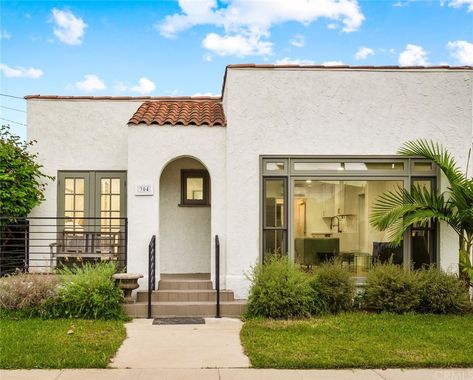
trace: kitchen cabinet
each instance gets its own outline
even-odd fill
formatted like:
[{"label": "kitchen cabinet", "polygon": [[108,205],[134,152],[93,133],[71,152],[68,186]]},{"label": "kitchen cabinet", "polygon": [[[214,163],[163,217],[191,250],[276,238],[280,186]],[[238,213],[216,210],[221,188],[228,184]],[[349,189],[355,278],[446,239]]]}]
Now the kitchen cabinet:
[{"label": "kitchen cabinet", "polygon": [[322,183],[322,217],[332,217],[336,215],[335,210],[335,184],[331,183]]},{"label": "kitchen cabinet", "polygon": [[324,183],[323,186],[322,209],[322,217],[330,218],[339,215],[356,215],[358,207],[358,195],[360,192],[360,187],[344,183],[342,180],[341,182],[336,184],[330,183]]}]

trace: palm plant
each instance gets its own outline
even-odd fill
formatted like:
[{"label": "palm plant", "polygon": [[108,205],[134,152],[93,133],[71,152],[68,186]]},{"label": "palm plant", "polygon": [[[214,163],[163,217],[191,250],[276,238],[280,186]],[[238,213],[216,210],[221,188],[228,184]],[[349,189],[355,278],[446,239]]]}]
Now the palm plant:
[{"label": "palm plant", "polygon": [[372,226],[382,231],[387,231],[389,237],[393,244],[400,244],[404,234],[408,228],[414,225],[426,226],[433,221],[442,221],[448,224],[457,234],[459,238],[459,253],[460,275],[466,284],[473,284],[473,269],[470,258],[471,251],[473,244],[473,179],[468,177],[458,167],[452,155],[440,144],[426,140],[416,140],[404,143],[397,153],[407,156],[418,156],[429,159],[437,165],[445,176],[449,184],[446,191],[441,193],[431,192],[419,186],[414,186],[411,190],[400,187],[385,193],[378,197],[373,207],[370,217],[370,222]]}]

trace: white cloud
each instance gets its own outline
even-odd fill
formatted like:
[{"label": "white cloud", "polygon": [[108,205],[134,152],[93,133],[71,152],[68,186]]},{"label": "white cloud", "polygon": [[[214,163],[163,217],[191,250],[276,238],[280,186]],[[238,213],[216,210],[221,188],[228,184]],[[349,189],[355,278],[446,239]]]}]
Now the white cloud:
[{"label": "white cloud", "polygon": [[43,71],[40,69],[35,68],[31,67],[27,68],[19,66],[12,68],[5,64],[0,64],[0,70],[6,77],[13,78],[21,78],[19,77],[37,79],[43,75]]},{"label": "white cloud", "polygon": [[[451,1],[447,1],[449,7],[458,8],[463,6],[464,5],[468,6],[467,7],[467,11],[469,12],[473,12],[473,0],[449,0]],[[440,2],[443,5],[447,2],[444,0]]]},{"label": "white cloud", "polygon": [[199,92],[194,94],[193,93],[192,97],[217,97],[221,95],[219,94],[215,94],[211,92],[208,92],[200,93]]},{"label": "white cloud", "polygon": [[11,34],[8,31],[4,30],[2,31],[0,31],[0,39],[10,40],[9,39],[11,38]]},{"label": "white cloud", "polygon": [[275,64],[280,65],[315,65],[315,62],[311,60],[297,59],[292,59],[288,57],[284,57],[284,58],[277,60],[276,60]]},{"label": "white cloud", "polygon": [[234,35],[228,35],[222,36],[214,33],[207,34],[202,43],[205,48],[221,56],[234,55],[238,56],[259,55],[268,55],[272,53],[272,43],[267,41],[261,41],[261,37],[256,35],[244,35],[240,34]]},{"label": "white cloud", "polygon": [[398,1],[391,6],[396,7],[405,7],[409,5],[409,2],[407,1]]},{"label": "white cloud", "polygon": [[457,60],[459,64],[464,65],[473,65],[473,43],[468,42],[463,40],[456,40],[458,41],[448,42],[447,47],[451,52],[451,56]]},{"label": "white cloud", "polygon": [[104,81],[100,79],[97,75],[92,74],[88,74],[84,76],[84,80],[75,83],[75,87],[82,91],[89,92],[95,91],[98,90],[102,90],[106,88]]},{"label": "white cloud", "polygon": [[338,28],[338,24],[336,23],[329,23],[328,25],[327,23],[327,28],[333,30]]},{"label": "white cloud", "polygon": [[143,77],[141,78],[140,78],[137,85],[130,88],[131,91],[139,93],[144,95],[153,92],[156,88],[156,84],[147,78]]},{"label": "white cloud", "polygon": [[180,32],[196,25],[211,24],[222,27],[227,31],[237,31],[243,27],[249,30],[258,30],[265,35],[273,25],[293,21],[307,25],[321,17],[341,21],[344,25],[344,31],[349,32],[357,30],[361,25],[365,18],[356,0],[294,0],[290,1],[284,0],[262,0],[258,1],[236,0],[229,0],[226,7],[218,8],[217,0],[178,0],[182,13],[167,16],[164,21],[156,26],[163,36],[170,37]]},{"label": "white cloud", "polygon": [[337,66],[346,65],[341,61],[325,61],[327,62],[323,62],[322,65],[327,66]]},{"label": "white cloud", "polygon": [[292,45],[296,47],[300,47],[298,48],[305,46],[305,38],[304,36],[300,34],[297,34],[293,36],[293,37],[290,41],[291,45]]},{"label": "white cloud", "polygon": [[67,10],[61,10],[54,8],[52,11],[54,23],[56,24],[54,31],[55,36],[62,42],[69,45],[78,45],[82,44],[82,41],[87,25],[81,18],[76,16],[71,12]]},{"label": "white cloud", "polygon": [[[168,38],[175,37],[178,33],[198,25],[211,25],[224,29],[224,34],[209,33],[204,40],[204,47],[210,45],[222,55],[234,54],[239,55],[249,55],[244,52],[250,51],[254,55],[268,55],[272,53],[271,47],[272,43],[267,40],[270,35],[270,29],[275,25],[290,22],[296,22],[307,25],[322,17],[342,23],[344,32],[352,32],[359,29],[365,18],[356,0],[262,0],[258,1],[238,0],[230,0],[220,3],[215,0],[178,0],[182,12],[166,16],[163,22],[154,25],[160,34]],[[236,44],[244,47],[240,48],[227,48]]]},{"label": "white cloud", "polygon": [[416,45],[408,44],[403,52],[400,53],[398,60],[400,66],[424,66],[429,64],[427,53],[421,46]]},{"label": "white cloud", "polygon": [[144,95],[148,94],[152,92],[156,89],[156,84],[147,78],[143,77],[139,79],[138,84],[134,86],[130,86],[120,81],[115,84],[115,87],[116,91],[123,92],[129,91],[134,92],[140,93],[140,94]]},{"label": "white cloud", "polygon": [[208,53],[207,53],[202,56],[203,60],[208,61],[206,62],[210,62],[214,59],[213,58],[212,54]]},{"label": "white cloud", "polygon": [[284,57],[284,58],[277,60],[276,60],[275,64],[278,65],[316,65],[331,66],[335,66],[346,65],[341,61],[328,61],[320,63],[316,63],[315,61],[302,59],[293,59],[288,57]]},{"label": "white cloud", "polygon": [[356,53],[355,55],[355,59],[358,60],[363,60],[367,58],[368,56],[373,55],[375,54],[373,49],[366,47],[360,47]]}]

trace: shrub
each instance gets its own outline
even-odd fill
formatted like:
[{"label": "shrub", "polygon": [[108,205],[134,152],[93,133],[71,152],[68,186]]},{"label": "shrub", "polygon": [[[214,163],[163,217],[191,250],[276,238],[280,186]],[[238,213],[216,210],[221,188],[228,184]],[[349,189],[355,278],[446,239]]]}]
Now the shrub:
[{"label": "shrub", "polygon": [[58,291],[58,297],[48,305],[48,317],[73,317],[89,319],[117,319],[125,317],[121,306],[123,299],[122,291],[116,286],[112,277],[116,270],[116,264],[109,262],[96,264],[85,263],[82,267],[75,266],[71,268],[64,268],[59,272],[63,282]]},{"label": "shrub", "polygon": [[264,264],[259,264],[254,267],[249,277],[252,283],[249,294],[246,317],[252,317],[284,318],[309,316],[312,308],[313,292],[309,284],[309,277],[293,265],[288,259],[283,257],[274,256],[267,259]]},{"label": "shrub", "polygon": [[377,309],[377,310],[398,313],[404,313],[414,311],[418,308],[420,302],[419,289],[419,285],[416,279],[416,274],[410,271],[406,271],[400,266],[392,264],[383,264],[381,265],[376,265],[367,275],[363,297],[363,303],[365,307]]},{"label": "shrub", "polygon": [[54,299],[57,295],[57,289],[60,279],[56,275],[36,274],[31,274],[17,273],[0,279],[0,308],[5,310],[18,311],[31,315],[40,315],[44,306],[48,300]]},{"label": "shrub", "polygon": [[418,307],[418,311],[424,313],[446,314],[451,313],[464,313],[472,310],[472,305],[469,299],[469,294],[462,281],[455,275],[446,273],[433,267],[417,271],[417,277],[419,285],[419,289],[420,303]]},{"label": "shrub", "polygon": [[329,262],[317,267],[313,276],[310,282],[311,287],[314,291],[314,306],[319,306],[318,309],[313,310],[313,315],[324,311],[320,306],[324,306],[326,311],[333,313],[350,310],[353,306],[353,300],[355,296],[355,282],[351,274],[347,269],[342,267],[339,262]]}]

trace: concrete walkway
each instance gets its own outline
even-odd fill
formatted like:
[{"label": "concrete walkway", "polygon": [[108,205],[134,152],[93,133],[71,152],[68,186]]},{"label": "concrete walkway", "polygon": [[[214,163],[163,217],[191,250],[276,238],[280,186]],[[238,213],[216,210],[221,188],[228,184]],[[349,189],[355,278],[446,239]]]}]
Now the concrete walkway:
[{"label": "concrete walkway", "polygon": [[152,368],[167,369],[171,368],[178,369],[192,368],[196,369],[207,368],[246,368],[250,366],[249,359],[244,355],[239,336],[242,324],[239,319],[223,318],[219,319],[205,318],[206,323],[201,325],[152,325],[152,320],[146,319],[135,319],[130,323],[126,323],[127,337],[110,366],[116,368],[133,368],[137,369]]},{"label": "concrete walkway", "polygon": [[317,380],[469,380],[473,379],[473,369],[434,369],[402,370],[398,369],[378,370],[291,370],[237,369],[109,369],[97,370],[93,369],[77,370],[71,369],[67,370],[0,370],[0,380],[7,380],[308,380],[312,379]]}]

